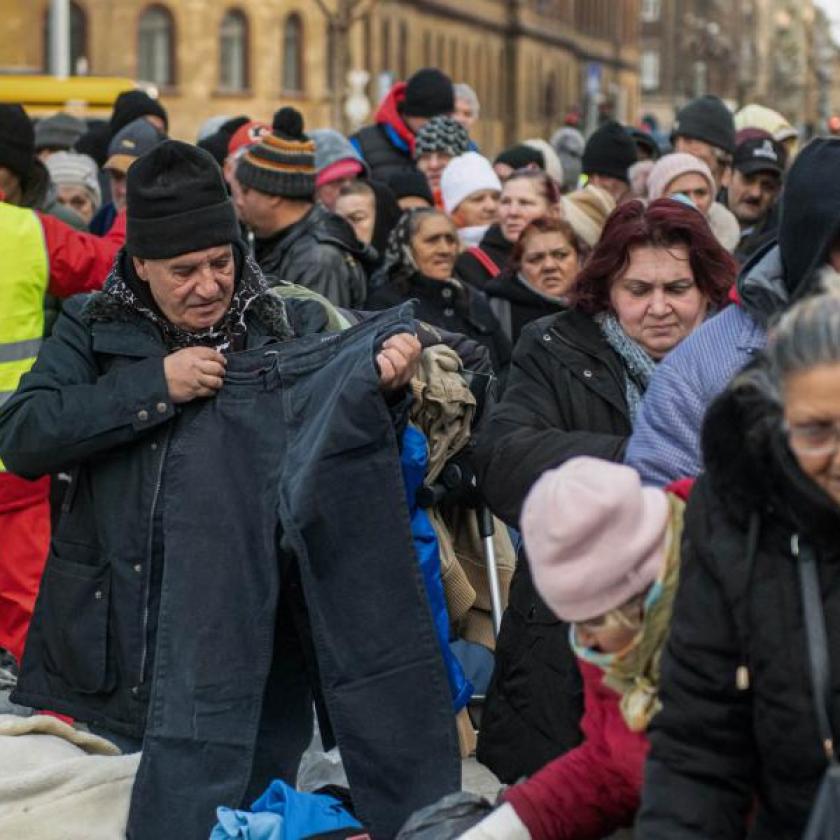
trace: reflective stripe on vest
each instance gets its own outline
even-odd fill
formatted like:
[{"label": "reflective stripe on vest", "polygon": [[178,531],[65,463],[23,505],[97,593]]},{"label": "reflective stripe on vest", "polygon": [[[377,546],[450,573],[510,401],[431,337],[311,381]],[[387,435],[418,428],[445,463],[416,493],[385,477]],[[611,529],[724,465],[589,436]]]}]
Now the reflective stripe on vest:
[{"label": "reflective stripe on vest", "polygon": [[[17,388],[21,378],[33,366],[40,347],[44,328],[44,299],[48,285],[48,262],[42,226],[35,212],[0,202],[0,406],[10,398]],[[0,473],[4,467],[0,460]]]}]

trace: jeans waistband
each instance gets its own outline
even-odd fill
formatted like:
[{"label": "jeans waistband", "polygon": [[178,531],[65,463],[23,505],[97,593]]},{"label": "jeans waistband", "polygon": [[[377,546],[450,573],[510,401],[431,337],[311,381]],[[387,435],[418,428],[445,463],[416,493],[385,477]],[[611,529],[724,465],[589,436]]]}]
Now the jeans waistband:
[{"label": "jeans waistband", "polygon": [[227,355],[227,363],[223,391],[228,388],[270,386],[277,376],[286,374],[305,373],[323,366],[341,351],[368,342],[372,343],[382,341],[397,333],[414,331],[414,313],[412,303],[406,303],[384,311],[342,332],[317,334]]}]

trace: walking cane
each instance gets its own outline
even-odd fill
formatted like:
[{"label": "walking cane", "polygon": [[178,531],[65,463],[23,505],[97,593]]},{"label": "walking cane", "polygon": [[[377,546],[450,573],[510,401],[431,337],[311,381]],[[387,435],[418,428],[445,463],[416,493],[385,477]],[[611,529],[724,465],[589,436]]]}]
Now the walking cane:
[{"label": "walking cane", "polygon": [[497,639],[500,631],[503,611],[496,554],[493,539],[495,531],[494,519],[488,507],[483,503],[476,511],[480,535],[482,539],[489,584],[493,619],[494,635]]}]

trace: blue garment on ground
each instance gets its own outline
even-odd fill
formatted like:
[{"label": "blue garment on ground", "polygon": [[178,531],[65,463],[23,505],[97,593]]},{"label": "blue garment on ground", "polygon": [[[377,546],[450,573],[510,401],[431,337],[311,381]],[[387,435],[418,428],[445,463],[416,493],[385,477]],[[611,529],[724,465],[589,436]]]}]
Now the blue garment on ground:
[{"label": "blue garment on ground", "polygon": [[473,687],[467,678],[459,661],[450,648],[449,639],[450,626],[441,574],[439,547],[436,534],[425,511],[417,506],[416,495],[423,483],[428,463],[428,444],[421,430],[409,425],[404,432],[402,443],[401,462],[415,548],[420,565],[453,699],[453,705],[456,712],[466,706],[473,693]]},{"label": "blue garment on ground", "polygon": [[217,809],[218,824],[214,828],[209,840],[295,840],[349,828],[362,828],[361,824],[346,811],[338,800],[327,795],[299,792],[280,780],[274,780],[268,788],[252,805],[252,812],[235,811],[224,807]]}]

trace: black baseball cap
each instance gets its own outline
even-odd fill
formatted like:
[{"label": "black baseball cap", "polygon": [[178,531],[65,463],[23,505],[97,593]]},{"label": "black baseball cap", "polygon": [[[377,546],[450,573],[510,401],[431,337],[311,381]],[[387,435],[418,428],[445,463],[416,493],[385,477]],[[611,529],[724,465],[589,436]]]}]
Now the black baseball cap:
[{"label": "black baseball cap", "polygon": [[785,160],[785,153],[783,147],[770,136],[747,139],[738,145],[735,151],[733,162],[733,167],[744,175],[749,175],[763,171],[772,172],[780,176],[784,174]]}]

